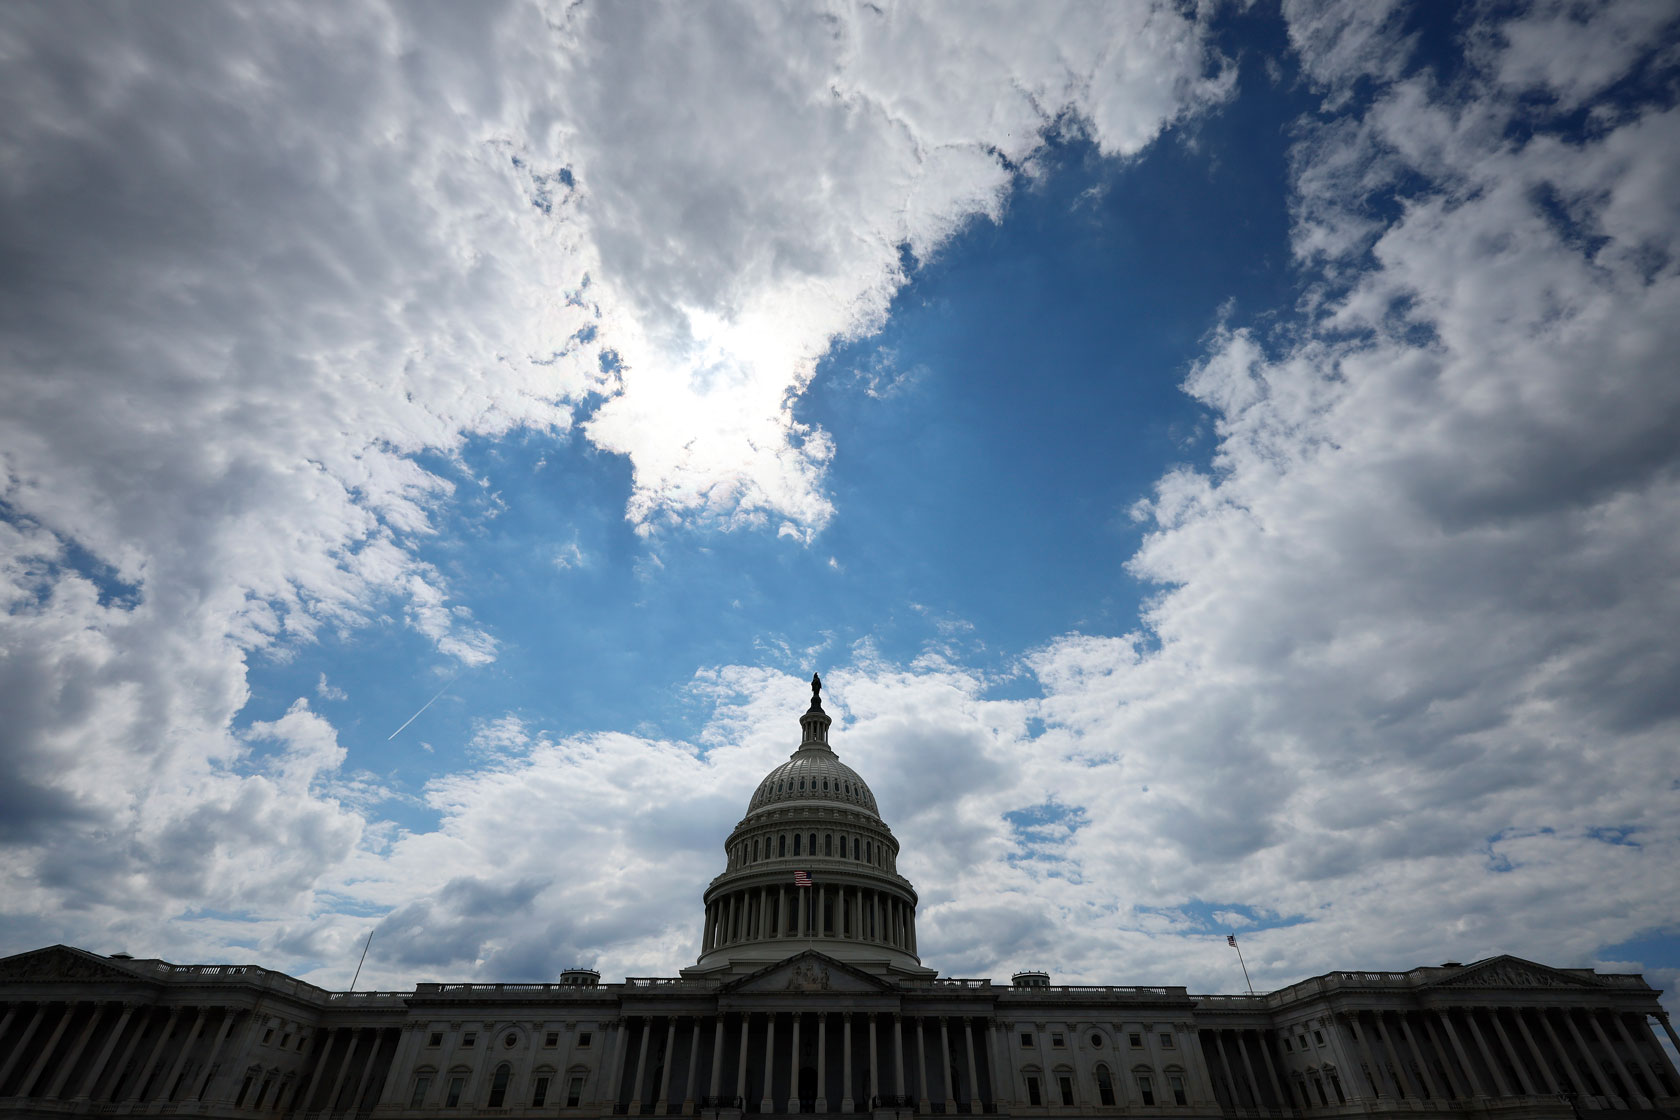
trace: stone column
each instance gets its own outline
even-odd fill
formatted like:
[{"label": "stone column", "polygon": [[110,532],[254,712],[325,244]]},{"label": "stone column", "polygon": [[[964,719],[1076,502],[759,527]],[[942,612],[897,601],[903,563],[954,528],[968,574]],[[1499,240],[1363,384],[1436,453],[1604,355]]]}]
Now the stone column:
[{"label": "stone column", "polygon": [[1277,1109],[1281,1111],[1291,1107],[1286,1098],[1277,1074],[1274,1055],[1263,1030],[1255,1028],[1254,1033],[1264,1069],[1268,1074],[1268,1080],[1274,1091],[1274,1099]]},{"label": "stone column", "polygon": [[895,1095],[901,1103],[906,1094],[906,1089],[904,1075],[902,1017],[901,1013],[895,1011],[892,1016],[894,1040],[893,1045],[895,1077]]},{"label": "stone column", "polygon": [[1636,1104],[1638,1108],[1645,1109],[1649,1107],[1650,1102],[1646,1100],[1623,1060],[1605,1034],[1592,1009],[1587,1009],[1584,1014],[1595,1035],[1608,1054],[1618,1073],[1627,1094],[1627,1098]]},{"label": "stone column", "polygon": [[948,1021],[946,1016],[940,1016],[941,1044],[939,1055],[942,1067],[945,1093],[945,1114],[950,1115],[956,1112],[957,1103],[955,1099],[951,1076],[950,1049],[948,1031]]},{"label": "stone column", "polygon": [[635,1068],[634,1083],[631,1088],[628,1115],[640,1115],[643,1103],[643,1092],[646,1075],[646,1063],[650,1044],[652,1016],[642,1015],[643,1028],[641,1034],[637,1064]]},{"label": "stone column", "polygon": [[[346,1028],[346,1045],[343,1057],[331,1089],[320,1111],[329,1115],[336,1111],[337,1102],[355,1050],[358,1032],[356,1028]],[[468,1095],[469,1107],[477,1102]]]},{"label": "stone column", "polygon": [[1680,1039],[1672,1025],[1668,1013],[1664,1011],[1658,1011],[1655,1015],[1675,1049],[1680,1052]]},{"label": "stone column", "polygon": [[1374,1086],[1373,1095],[1379,1098],[1383,1096],[1382,1088],[1384,1072],[1377,1062],[1369,1040],[1369,1032],[1357,1024],[1357,1011],[1350,1016],[1356,1029],[1350,1032],[1355,1035],[1360,1048],[1362,1060],[1365,1065],[1368,1083]]},{"label": "stone column", "polygon": [[[1009,1090],[1012,1066],[1008,1061],[1008,1041],[1004,1026],[998,1019],[988,1019],[986,1032],[988,1060],[988,1078],[990,1095],[996,1110],[1001,1113],[1007,1111],[1012,1099]],[[1116,1085],[1122,1084],[1116,1073]]]},{"label": "stone column", "polygon": [[674,1072],[676,1035],[678,1019],[676,1016],[667,1016],[667,1032],[663,1055],[663,1076],[660,1081],[654,1109],[656,1115],[665,1115],[668,1110],[670,1090]]},{"label": "stone column", "polygon": [[370,1045],[367,1056],[356,1079],[352,1084],[351,1094],[346,1103],[345,1112],[353,1117],[358,1110],[359,1102],[370,1086],[370,1079],[382,1042],[382,1029],[369,1027],[363,1032],[368,1036]]},{"label": "stone column", "polygon": [[865,1015],[868,1025],[868,1070],[867,1097],[871,1111],[876,1107],[879,1095],[878,1062],[877,1056],[878,1052],[876,1027],[877,1013],[866,1011]]},{"label": "stone column", "polygon": [[1561,1092],[1550,1064],[1545,1055],[1539,1048],[1531,1033],[1522,1008],[1513,1008],[1513,1016],[1520,1033],[1549,1092],[1555,1095]]},{"label": "stone column", "polygon": [[127,1040],[122,1046],[111,1068],[113,1072],[109,1083],[106,1087],[103,1096],[106,1102],[114,1102],[121,1089],[124,1076],[129,1069],[129,1060],[144,1037],[147,1023],[157,1017],[153,1014],[155,1007],[142,1008],[140,1014],[130,1027]]},{"label": "stone column", "polygon": [[1500,1019],[1500,1008],[1496,1007],[1489,1010],[1489,1016],[1497,1038],[1515,1071],[1522,1095],[1527,1096],[1537,1095],[1519,1050],[1514,1046]]},{"label": "stone column", "polygon": [[389,1074],[376,1105],[393,1106],[408,1103],[400,1097],[403,1090],[412,1080],[413,1055],[418,1046],[420,1037],[426,1028],[426,1023],[408,1022],[401,1029],[398,1045],[394,1054]]},{"label": "stone column", "polygon": [[48,1040],[19,1085],[17,1097],[27,1097],[32,1095],[30,1091],[34,1084],[44,1073],[45,1069],[61,1038],[80,1004],[79,1002],[65,1002],[63,1011]]},{"label": "stone column", "polygon": [[968,1089],[971,1112],[983,1111],[975,1107],[984,1103],[979,1090],[979,1082],[972,1033],[972,1019],[964,1015],[963,1021],[968,1069]]},{"label": "stone column", "polygon": [[1395,1013],[1405,1042],[1415,1057],[1418,1075],[1422,1078],[1428,1096],[1435,1100],[1449,1099],[1450,1095],[1444,1097],[1434,1080],[1433,1074],[1429,1067],[1428,1057],[1417,1044],[1415,1038],[1411,1032],[1407,1012],[1402,1011]]},{"label": "stone column", "polygon": [[743,1012],[741,1016],[741,1027],[738,1064],[738,1071],[736,1084],[737,1090],[735,1096],[741,1103],[741,1107],[744,1111],[745,1107],[747,1087],[746,1079],[749,1039],[750,1013]]},{"label": "stone column", "polygon": [[[75,1099],[81,1101],[90,1100],[94,1096],[103,1073],[117,1043],[123,1037],[136,1005],[124,1001],[120,1017],[97,1056],[90,1070],[89,1076]],[[5,1023],[0,1023],[0,1037],[4,1034]]]},{"label": "stone column", "polygon": [[0,1037],[4,1037],[5,1031],[11,1024],[21,1003],[10,1002],[6,1004],[6,1010],[3,1018],[0,1018]]},{"label": "stone column", "polygon": [[1239,1090],[1228,1055],[1224,1040],[1224,1030],[1220,1028],[1213,1028],[1215,1047],[1218,1054],[1228,1093],[1231,1097],[1230,1108],[1234,1112],[1242,1108]]},{"label": "stone column", "polygon": [[842,1038],[843,1060],[843,1094],[841,1104],[841,1113],[852,1113],[856,1106],[853,1098],[852,1057],[851,1011],[842,1012],[843,1028]]},{"label": "stone column", "polygon": [[777,1016],[773,1011],[766,1014],[765,1066],[763,1080],[763,1090],[760,1111],[766,1114],[775,1112],[773,1093],[773,1078],[775,1067],[774,1035]]},{"label": "stone column", "polygon": [[1614,1095],[1608,1092],[1611,1088],[1603,1074],[1603,1068],[1595,1060],[1567,1007],[1560,1009],[1565,1025],[1578,1048],[1584,1062],[1588,1064],[1593,1074],[1593,1080],[1600,1082],[1600,1087],[1606,1091],[1603,1095],[1609,1097]]},{"label": "stone column", "polygon": [[775,922],[776,932],[775,936],[779,938],[786,938],[789,934],[787,919],[786,894],[786,886],[777,886],[777,905]]},{"label": "stone column", "polygon": [[788,1104],[786,1111],[790,1114],[798,1114],[801,1108],[800,1087],[800,1040],[803,1013],[796,1010],[791,1015],[790,1066],[790,1078]]},{"label": "stone column", "polygon": [[716,1019],[710,1083],[708,1096],[714,1099],[718,1097],[720,1092],[721,1064],[723,1054],[724,1032],[724,1016],[720,1013]]},{"label": "stone column", "polygon": [[826,1022],[828,1015],[826,1011],[818,1011],[817,1016],[817,1094],[815,1102],[815,1112],[821,1114],[828,1111],[826,1072]]},{"label": "stone column", "polygon": [[925,1050],[925,1017],[918,1016],[913,1019],[918,1055],[918,1063],[916,1080],[918,1089],[918,1111],[924,1115],[928,1114],[931,1108],[927,1090],[928,1084]]},{"label": "stone column", "polygon": [[26,1047],[42,1020],[46,1004],[36,1003],[35,1011],[13,1051],[0,1066],[0,1086],[3,1084],[24,1052]]},{"label": "stone column", "polygon": [[1591,1096],[1589,1086],[1583,1078],[1550,1022],[1545,1008],[1535,1010],[1539,1021],[1558,1059],[1562,1062],[1572,1090],[1579,1096]]},{"label": "stone column", "polygon": [[[1258,1080],[1255,1074],[1249,1054],[1243,1040],[1243,1031],[1236,1029],[1233,1033],[1233,1042],[1237,1049],[1242,1062],[1256,1111],[1264,1110],[1264,1103]],[[1342,1065],[1345,1069],[1347,1064],[1344,1058]]]},{"label": "stone column", "polygon": [[1475,1019],[1475,1012],[1473,1008],[1466,1008],[1465,1013],[1467,1025],[1473,1041],[1476,1045],[1488,1068],[1495,1087],[1499,1089],[1504,1097],[1509,1097],[1517,1095],[1510,1087],[1509,1080],[1500,1066],[1496,1061]]},{"label": "stone column", "polygon": [[1646,1013],[1640,1011],[1637,1032],[1638,1048],[1654,1052],[1656,1056],[1655,1060],[1647,1058],[1648,1066],[1652,1071],[1653,1077],[1660,1081],[1659,1071],[1667,1071],[1669,1085],[1680,1091],[1680,1075],[1646,1022]]},{"label": "stone column", "polygon": [[211,1080],[217,1072],[217,1061],[226,1040],[232,1032],[234,1024],[234,1018],[237,1013],[236,1009],[226,1009],[217,1030],[210,1053],[205,1063],[204,1074],[199,1083],[199,1091],[195,1094],[190,1094],[191,1099],[202,1099],[209,1090]]},{"label": "stone column", "polygon": [[1450,1009],[1436,1009],[1434,1014],[1443,1027],[1452,1049],[1464,1073],[1472,1093],[1477,1096],[1486,1097],[1488,1093],[1476,1073],[1465,1049],[1450,1019]]},{"label": "stone column", "polygon": [[95,1002],[90,1005],[90,1012],[88,1020],[54,1075],[43,1097],[47,1099],[56,1099],[65,1088],[65,1084],[74,1069],[104,1012],[103,1004]]},{"label": "stone column", "polygon": [[686,1116],[693,1115],[695,1108],[695,1077],[699,1054],[699,1044],[701,1032],[701,1018],[695,1017],[691,1023],[691,1033],[689,1057],[685,1075],[685,1085],[684,1096],[680,1109],[680,1114]]},{"label": "stone column", "polygon": [[195,1048],[202,1035],[209,1016],[209,1009],[204,1007],[196,1008],[196,1016],[193,1028],[188,1034],[187,1040],[177,1057],[176,1061],[170,1069],[162,1088],[161,1100],[166,1101],[173,1101],[173,1091],[186,1060]]}]

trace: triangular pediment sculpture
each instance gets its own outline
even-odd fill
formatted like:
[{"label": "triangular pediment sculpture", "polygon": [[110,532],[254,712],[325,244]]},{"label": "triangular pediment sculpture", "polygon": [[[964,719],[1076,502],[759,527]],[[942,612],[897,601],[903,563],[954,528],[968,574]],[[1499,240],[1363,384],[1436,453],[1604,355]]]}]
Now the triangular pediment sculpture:
[{"label": "triangular pediment sculpture", "polygon": [[122,968],[95,954],[68,946],[56,945],[0,959],[0,980],[44,980],[48,981],[119,980],[133,981],[141,978],[133,970]]},{"label": "triangular pediment sculpture", "polygon": [[896,990],[890,983],[814,950],[808,950],[724,985],[720,992],[733,995],[756,994],[776,994],[786,992],[824,992],[867,993],[890,992]]},{"label": "triangular pediment sculpture", "polygon": [[1582,977],[1572,975],[1510,955],[1502,955],[1473,964],[1454,974],[1431,985],[1437,987],[1493,988],[1534,988],[1591,986],[1591,982]]}]

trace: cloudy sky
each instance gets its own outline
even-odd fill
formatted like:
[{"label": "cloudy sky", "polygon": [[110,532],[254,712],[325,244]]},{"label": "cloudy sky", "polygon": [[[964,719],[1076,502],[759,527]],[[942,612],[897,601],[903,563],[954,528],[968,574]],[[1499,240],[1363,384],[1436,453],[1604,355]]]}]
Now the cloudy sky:
[{"label": "cloudy sky", "polygon": [[619,975],[670,974],[697,956],[701,894],[757,779],[795,747],[810,672],[823,672],[839,753],[872,783],[919,892],[923,959],[946,974],[1242,989],[1231,930],[1259,987],[1344,967],[1397,968],[1505,953],[1680,982],[1680,192],[1680,4],[1470,4],[763,4],[735,5],[5,5],[0,20],[0,812],[0,951],[60,942],[182,961],[251,961],[343,987],[371,930],[363,987],[439,979],[542,980],[577,962]]}]

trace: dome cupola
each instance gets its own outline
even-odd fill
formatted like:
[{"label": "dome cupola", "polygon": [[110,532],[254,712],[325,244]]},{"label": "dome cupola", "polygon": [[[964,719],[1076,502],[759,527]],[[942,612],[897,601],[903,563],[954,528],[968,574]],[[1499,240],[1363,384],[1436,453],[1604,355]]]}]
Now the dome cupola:
[{"label": "dome cupola", "polygon": [[910,883],[897,873],[898,843],[879,814],[875,797],[863,779],[837,757],[830,743],[831,717],[823,710],[820,677],[812,675],[810,708],[800,717],[801,741],[789,758],[766,774],[751,796],[746,813],[726,841],[726,868],[705,891],[706,916],[699,962],[682,973],[691,977],[752,971],[811,948],[876,972],[922,977],[934,975],[916,957],[915,912],[917,895]]}]

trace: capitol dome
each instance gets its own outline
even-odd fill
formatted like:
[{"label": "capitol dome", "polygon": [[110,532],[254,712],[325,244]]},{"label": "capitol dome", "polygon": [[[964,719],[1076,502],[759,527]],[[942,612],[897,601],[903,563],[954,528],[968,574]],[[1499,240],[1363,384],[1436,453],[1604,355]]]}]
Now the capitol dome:
[{"label": "capitol dome", "polygon": [[811,706],[800,719],[802,734],[798,748],[764,777],[750,797],[746,813],[726,841],[726,868],[705,891],[706,914],[700,959],[684,976],[750,971],[810,948],[877,972],[916,976],[932,975],[916,957],[915,912],[917,894],[909,882],[897,873],[898,842],[881,816],[870,786],[837,756],[828,740],[832,720],[822,708],[820,679],[813,674]]}]

